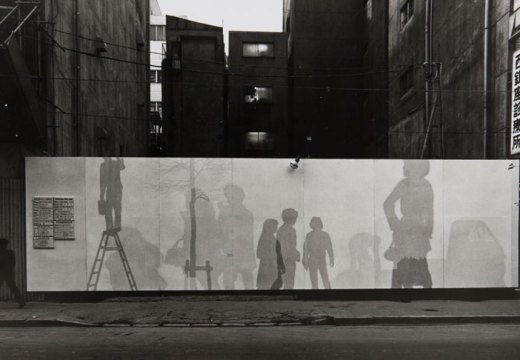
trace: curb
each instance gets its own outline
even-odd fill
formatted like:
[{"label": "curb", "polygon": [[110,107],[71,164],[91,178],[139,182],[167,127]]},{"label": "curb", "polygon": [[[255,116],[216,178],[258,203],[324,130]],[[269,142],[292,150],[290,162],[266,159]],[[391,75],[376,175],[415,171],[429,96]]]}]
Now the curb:
[{"label": "curb", "polygon": [[23,320],[0,320],[0,328],[9,327],[95,327],[98,325],[92,323],[67,320],[55,319],[51,320],[39,319],[25,319]]},{"label": "curb", "polygon": [[262,322],[246,322],[248,321],[202,323],[196,322],[161,322],[143,323],[127,321],[117,321],[106,323],[93,323],[58,319],[52,320],[35,319],[19,320],[0,320],[0,328],[11,327],[127,327],[145,328],[154,327],[195,328],[233,328],[237,327],[244,328],[274,327],[317,326],[344,326],[413,325],[422,325],[457,324],[461,325],[466,324],[520,324],[520,316],[498,316],[494,315],[486,316],[478,315],[480,316],[437,316],[433,317],[421,316],[379,317],[335,318],[328,316],[317,318],[308,318],[292,321],[279,321],[273,320]]},{"label": "curb", "polygon": [[510,316],[484,315],[479,315],[475,316],[469,315],[467,316],[436,316],[432,317],[424,316],[412,316],[388,317],[343,318],[334,319],[334,325],[337,326],[373,325],[428,325],[451,324],[520,324],[520,316],[516,315]]}]

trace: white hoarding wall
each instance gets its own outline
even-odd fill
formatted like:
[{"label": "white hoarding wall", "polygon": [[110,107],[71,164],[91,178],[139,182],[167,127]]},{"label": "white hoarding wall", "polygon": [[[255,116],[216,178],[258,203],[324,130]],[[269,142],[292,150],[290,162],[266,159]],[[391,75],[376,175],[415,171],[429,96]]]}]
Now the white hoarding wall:
[{"label": "white hoarding wall", "polygon": [[[56,158],[28,158],[26,163],[27,219],[27,270],[29,291],[109,291],[144,290],[269,289],[273,288],[292,289],[332,288],[336,289],[425,287],[442,288],[507,287],[518,286],[518,161],[512,161],[344,160],[302,160],[298,170],[289,169],[289,160],[230,159]],[[55,206],[53,220],[48,206]]]}]

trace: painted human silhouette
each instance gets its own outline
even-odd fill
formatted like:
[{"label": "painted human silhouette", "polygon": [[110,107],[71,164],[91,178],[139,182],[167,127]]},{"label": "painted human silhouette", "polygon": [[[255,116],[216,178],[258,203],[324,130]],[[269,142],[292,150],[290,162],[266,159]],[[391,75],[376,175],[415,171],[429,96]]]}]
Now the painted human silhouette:
[{"label": "painted human silhouette", "polygon": [[453,222],[450,228],[450,232],[445,265],[445,285],[448,287],[505,287],[506,260],[505,251],[500,243],[488,226],[484,219],[460,219]]},{"label": "painted human silhouette", "polygon": [[257,246],[257,257],[259,260],[259,267],[257,277],[257,289],[264,290],[270,289],[280,273],[282,276],[285,272],[285,267],[282,256],[280,243],[275,236],[278,226],[278,221],[273,219],[266,219]]},{"label": "painted human silhouette", "polygon": [[[433,205],[434,193],[430,182],[425,178],[430,171],[430,162],[426,160],[404,160],[403,173],[404,177],[396,186],[384,202],[384,211],[390,228],[393,232],[393,244],[395,248],[394,267],[392,275],[392,288],[409,288],[415,286],[432,287],[432,281],[427,262],[427,254],[431,249],[430,241],[433,230]],[[396,215],[395,206],[399,200],[400,205],[401,219]]]},{"label": "painted human silhouette", "polygon": [[228,261],[224,271],[224,289],[234,289],[239,274],[241,276],[245,289],[253,289],[254,283],[253,271],[256,267],[256,262],[254,248],[254,218],[252,213],[244,206],[245,193],[241,187],[233,184],[229,184],[224,187],[224,194],[226,201],[218,203],[220,212],[218,219],[219,227],[223,236],[223,252],[228,256]]},{"label": "painted human silhouette", "polygon": [[5,238],[0,238],[0,285],[5,282],[15,297],[19,308],[23,308],[25,306],[25,302],[21,293],[16,285],[14,278],[14,269],[16,260],[14,251],[7,248],[9,240]]},{"label": "painted human silhouette", "polygon": [[312,287],[312,289],[318,289],[318,270],[320,274],[324,288],[329,290],[331,287],[327,269],[326,254],[329,258],[330,266],[334,268],[334,257],[332,244],[330,236],[327,232],[323,231],[323,223],[320,217],[313,217],[310,222],[310,226],[312,231],[307,234],[304,242],[302,263],[305,269],[308,269]]},{"label": "painted human silhouette", "polygon": [[106,230],[110,230],[121,231],[122,195],[123,186],[121,180],[121,171],[125,169],[124,161],[120,158],[113,159],[109,157],[105,157],[103,162],[100,166],[100,200],[105,200],[105,212]]},{"label": "painted human silhouette", "polygon": [[350,256],[350,266],[349,271],[352,287],[361,288],[369,288],[378,287],[381,276],[381,262],[379,252],[379,247],[381,243],[381,239],[379,236],[364,232],[353,235],[349,240],[348,245]]},{"label": "painted human silhouette", "polygon": [[285,274],[283,276],[284,289],[294,289],[294,284],[296,267],[296,263],[300,261],[301,254],[297,249],[297,235],[294,226],[298,217],[298,213],[295,209],[289,208],[282,211],[282,217],[283,223],[278,230],[277,237],[280,243],[282,255],[286,270]]}]

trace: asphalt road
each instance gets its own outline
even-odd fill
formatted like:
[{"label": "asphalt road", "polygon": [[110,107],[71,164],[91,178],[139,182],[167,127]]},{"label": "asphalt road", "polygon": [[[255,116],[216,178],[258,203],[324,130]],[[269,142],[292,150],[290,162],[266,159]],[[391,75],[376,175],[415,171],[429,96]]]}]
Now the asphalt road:
[{"label": "asphalt road", "polygon": [[300,327],[218,328],[138,328],[134,327],[114,328],[0,328],[0,359],[83,359],[169,359],[223,359],[227,360],[238,359],[379,359],[444,359],[485,359],[520,360],[520,325],[444,325],[440,326],[380,326],[358,327],[353,326],[335,327],[322,326]]}]

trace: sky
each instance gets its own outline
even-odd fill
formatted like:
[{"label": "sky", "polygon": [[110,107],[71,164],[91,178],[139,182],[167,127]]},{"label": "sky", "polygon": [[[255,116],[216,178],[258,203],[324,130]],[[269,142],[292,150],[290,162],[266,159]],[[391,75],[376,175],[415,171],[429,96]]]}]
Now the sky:
[{"label": "sky", "polygon": [[283,17],[283,0],[158,0],[163,14],[177,16],[187,16],[189,20],[195,21],[217,26],[224,26],[224,34],[227,48],[228,31],[282,31]]}]

